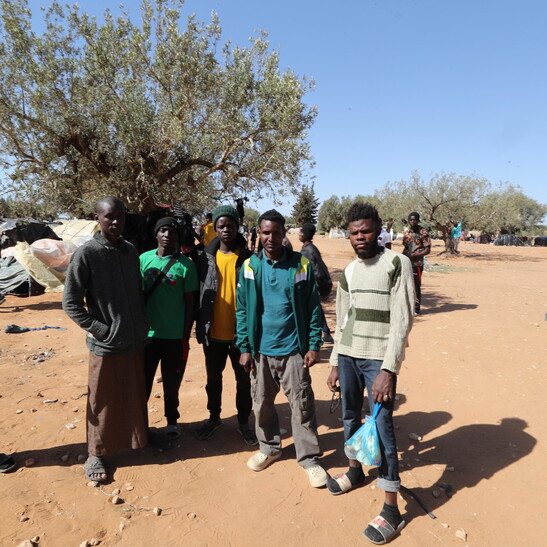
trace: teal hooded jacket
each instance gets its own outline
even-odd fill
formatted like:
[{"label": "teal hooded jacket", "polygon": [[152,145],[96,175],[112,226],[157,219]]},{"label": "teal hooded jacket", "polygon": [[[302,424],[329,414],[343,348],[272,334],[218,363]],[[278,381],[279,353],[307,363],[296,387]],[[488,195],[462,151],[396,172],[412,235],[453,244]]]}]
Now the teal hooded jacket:
[{"label": "teal hooded jacket", "polygon": [[[296,324],[300,352],[304,355],[308,350],[319,351],[322,344],[320,302],[311,264],[308,259],[299,253],[286,249],[289,271],[290,296]],[[251,353],[254,357],[259,351],[261,336],[261,319],[264,307],[262,295],[262,269],[263,250],[257,255],[253,255],[244,262],[240,272],[236,295],[237,305],[236,313],[237,325],[237,345],[241,353]]]}]

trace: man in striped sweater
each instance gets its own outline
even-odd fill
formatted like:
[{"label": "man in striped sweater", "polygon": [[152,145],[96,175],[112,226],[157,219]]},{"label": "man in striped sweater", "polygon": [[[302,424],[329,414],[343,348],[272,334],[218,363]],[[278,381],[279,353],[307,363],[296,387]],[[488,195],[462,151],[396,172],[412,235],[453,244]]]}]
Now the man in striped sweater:
[{"label": "man in striped sweater", "polygon": [[[385,503],[378,517],[371,521],[363,533],[374,544],[383,544],[391,540],[405,525],[397,506],[397,493],[400,488],[396,443],[392,418],[396,383],[412,323],[415,297],[411,262],[407,257],[378,245],[377,240],[382,224],[376,208],[368,203],[355,202],[348,211],[350,241],[358,257],[346,267],[340,278],[337,291],[335,343],[331,357],[332,368],[326,384],[335,392],[339,381],[341,391],[345,440],[349,439],[362,424],[361,412],[363,401],[363,392],[366,387],[371,411],[376,402],[382,403],[377,422],[382,460],[378,475],[378,487],[385,491]],[[348,471],[329,480],[326,487],[334,495],[342,494],[363,483],[365,478],[360,462],[350,459]]]}]

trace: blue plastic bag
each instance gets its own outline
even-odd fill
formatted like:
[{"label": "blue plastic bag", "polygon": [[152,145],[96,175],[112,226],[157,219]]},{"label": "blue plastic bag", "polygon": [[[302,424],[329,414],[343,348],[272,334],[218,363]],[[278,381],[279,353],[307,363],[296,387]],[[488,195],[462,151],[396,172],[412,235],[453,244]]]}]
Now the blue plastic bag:
[{"label": "blue plastic bag", "polygon": [[348,458],[356,460],[367,466],[380,466],[382,461],[381,456],[378,431],[376,421],[382,403],[376,403],[372,415],[366,417],[364,423],[345,443],[345,453]]}]

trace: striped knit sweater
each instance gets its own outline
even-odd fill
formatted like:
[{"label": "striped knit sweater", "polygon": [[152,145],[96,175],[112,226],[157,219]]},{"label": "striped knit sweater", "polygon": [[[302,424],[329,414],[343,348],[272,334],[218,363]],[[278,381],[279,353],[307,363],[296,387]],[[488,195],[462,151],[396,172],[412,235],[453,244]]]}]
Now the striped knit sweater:
[{"label": "striped knit sweater", "polygon": [[337,366],[339,354],[361,359],[375,359],[383,361],[382,369],[398,373],[403,360],[408,338],[412,325],[415,296],[411,261],[406,256],[385,248],[381,253],[370,259],[356,259],[346,267],[341,276],[338,284],[336,310],[337,324],[334,338],[335,342],[330,361],[333,366]]}]

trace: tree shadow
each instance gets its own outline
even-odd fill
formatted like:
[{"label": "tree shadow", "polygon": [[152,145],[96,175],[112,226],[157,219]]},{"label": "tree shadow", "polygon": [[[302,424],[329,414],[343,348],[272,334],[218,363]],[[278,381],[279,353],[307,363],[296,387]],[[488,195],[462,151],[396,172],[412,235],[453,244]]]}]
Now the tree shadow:
[{"label": "tree shadow", "polygon": [[7,307],[5,304],[0,307],[0,311],[8,311],[7,308],[11,308],[8,312],[14,312],[26,310],[44,311],[45,310],[62,310],[62,302],[58,301],[50,301],[44,302],[28,303],[28,300],[23,303],[10,303]]},{"label": "tree shadow", "polygon": [[544,262],[545,257],[529,256],[525,256],[514,254],[509,254],[495,253],[489,254],[491,253],[471,253],[467,254],[462,252],[461,256],[472,258],[478,260],[488,261],[507,262]]}]

